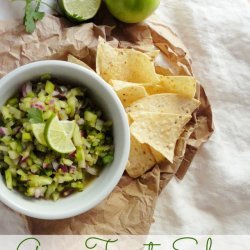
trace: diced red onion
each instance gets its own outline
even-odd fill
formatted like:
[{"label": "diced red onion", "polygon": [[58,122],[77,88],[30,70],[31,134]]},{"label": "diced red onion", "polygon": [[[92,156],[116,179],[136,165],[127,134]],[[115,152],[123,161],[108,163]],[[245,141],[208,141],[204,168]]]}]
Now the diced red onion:
[{"label": "diced red onion", "polygon": [[60,95],[60,92],[58,91],[53,91],[52,94],[53,97]]},{"label": "diced red onion", "polygon": [[97,171],[95,168],[88,166],[86,166],[86,170],[89,174],[93,175],[97,175],[98,172]]},{"label": "diced red onion", "polygon": [[61,169],[64,173],[67,173],[68,171],[68,167],[65,165],[61,165],[57,168]]},{"label": "diced red onion", "polygon": [[43,163],[43,166],[42,164],[43,169],[47,169],[49,165],[48,163]]},{"label": "diced red onion", "polygon": [[43,102],[39,101],[37,102],[32,104],[31,106],[35,108],[39,109],[43,111],[45,110],[45,106]]},{"label": "diced red onion", "polygon": [[31,92],[32,92],[32,84],[29,82],[25,83],[22,87],[22,96],[25,97]]},{"label": "diced red onion", "polygon": [[74,152],[70,153],[69,156],[71,158],[75,158],[76,152],[75,150]]},{"label": "diced red onion", "polygon": [[52,165],[53,169],[56,171],[57,170],[59,165],[58,162],[54,161],[53,160]]},{"label": "diced red onion", "polygon": [[40,189],[42,188],[37,188],[36,187],[35,192],[34,194],[35,198],[39,198],[39,197],[43,196],[44,192]]},{"label": "diced red onion", "polygon": [[69,170],[69,174],[70,172],[71,174],[75,172],[76,170],[76,166],[72,165]]},{"label": "diced red onion", "polygon": [[60,86],[59,89],[60,93],[64,93],[67,92],[67,88],[63,86]]},{"label": "diced red onion", "polygon": [[63,191],[62,195],[65,197],[69,196],[69,195],[74,191],[70,189],[70,190]]},{"label": "diced red onion", "polygon": [[13,133],[16,134],[20,131],[21,127],[22,126],[18,126],[17,128],[16,126],[13,130]]},{"label": "diced red onion", "polygon": [[55,103],[55,99],[52,99],[49,101],[49,105],[53,105]]},{"label": "diced red onion", "polygon": [[13,162],[15,165],[19,165],[18,164],[20,160],[20,157],[19,157],[15,159],[14,158]]},{"label": "diced red onion", "polygon": [[28,157],[29,156],[23,156],[21,159],[21,163],[27,162],[26,161]]},{"label": "diced red onion", "polygon": [[8,135],[8,129],[4,127],[0,127],[0,135],[4,135],[2,136],[7,135]]},{"label": "diced red onion", "polygon": [[23,169],[27,168],[27,163],[25,162],[21,162],[21,164],[20,165],[22,169],[23,167]]},{"label": "diced red onion", "polygon": [[83,125],[85,121],[84,120],[83,118],[80,118],[77,122],[78,125]]}]

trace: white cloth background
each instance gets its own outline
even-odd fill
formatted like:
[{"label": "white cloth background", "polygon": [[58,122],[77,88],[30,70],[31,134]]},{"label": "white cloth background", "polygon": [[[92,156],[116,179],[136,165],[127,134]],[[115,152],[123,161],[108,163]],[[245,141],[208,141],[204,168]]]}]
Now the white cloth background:
[{"label": "white cloth background", "polygon": [[[212,105],[214,116],[215,132],[209,141],[204,145],[195,158],[184,180],[180,182],[172,180],[162,193],[158,201],[155,213],[155,222],[151,228],[150,234],[250,234],[250,4],[249,0],[162,0],[157,13],[181,38],[189,50],[193,59],[193,68],[196,76],[203,84]],[[27,226],[22,224],[22,219],[0,204],[0,234],[27,233]],[[0,0],[0,19],[23,17],[22,2],[13,3],[7,0]]]}]

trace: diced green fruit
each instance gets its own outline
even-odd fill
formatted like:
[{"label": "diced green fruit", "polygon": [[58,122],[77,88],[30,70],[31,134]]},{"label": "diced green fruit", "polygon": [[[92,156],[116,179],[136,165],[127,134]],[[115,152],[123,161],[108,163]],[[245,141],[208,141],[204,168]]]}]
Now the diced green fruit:
[{"label": "diced green fruit", "polygon": [[57,187],[57,185],[54,181],[53,183],[49,185],[46,191],[45,197],[46,199],[50,199],[52,195],[55,191]]},{"label": "diced green fruit", "polygon": [[20,180],[23,181],[27,181],[28,179],[28,177],[26,173],[21,169],[19,169],[18,171],[17,169],[17,174],[20,175]]},{"label": "diced green fruit", "polygon": [[71,166],[73,163],[74,162],[68,159],[62,158],[62,163],[67,166]]},{"label": "diced green fruit", "polygon": [[28,180],[28,182],[31,187],[39,187],[47,185],[50,185],[52,183],[53,179],[49,177],[45,176],[33,175],[28,175],[29,182]]},{"label": "diced green fruit", "polygon": [[103,120],[97,119],[95,127],[98,131],[102,131],[103,125],[104,124]]},{"label": "diced green fruit", "polygon": [[40,171],[40,166],[36,164],[32,164],[34,165],[30,166],[30,169],[32,173],[36,173]]},{"label": "diced green fruit", "polygon": [[54,201],[58,200],[60,196],[59,192],[54,192],[52,195],[52,197]]},{"label": "diced green fruit", "polygon": [[51,81],[47,80],[45,86],[45,90],[48,94],[52,94],[55,88],[55,86]]},{"label": "diced green fruit", "polygon": [[9,110],[6,106],[2,106],[1,108],[1,112],[3,116],[3,117],[5,120],[9,119],[13,118],[12,117]]},{"label": "diced green fruit", "polygon": [[73,142],[75,146],[82,146],[83,142],[82,143],[82,138],[79,126],[76,124],[75,127],[73,135]]},{"label": "diced green fruit", "polygon": [[6,184],[8,188],[8,189],[12,190],[13,188],[12,179],[12,175],[10,169],[7,169],[5,172],[5,176]]},{"label": "diced green fruit", "polygon": [[12,159],[10,159],[10,157],[6,155],[4,157],[4,162],[8,164],[8,165],[12,167],[15,166],[15,165]]},{"label": "diced green fruit", "polygon": [[106,165],[112,162],[114,158],[114,156],[112,155],[107,155],[103,157],[102,160],[103,164]]},{"label": "diced green fruit", "polygon": [[68,100],[68,106],[70,110],[70,116],[73,117],[75,113],[77,100],[75,96],[70,96]]},{"label": "diced green fruit", "polygon": [[19,101],[17,97],[12,97],[14,98],[10,98],[7,102],[7,104],[11,105],[12,106],[17,105]]},{"label": "diced green fruit", "polygon": [[60,184],[65,182],[69,182],[73,180],[73,176],[72,175],[68,173],[64,173],[63,175],[59,174],[56,174],[54,178],[54,179],[57,183],[61,183]]},{"label": "diced green fruit", "polygon": [[84,113],[84,117],[85,121],[92,127],[96,127],[95,126],[97,118],[97,115],[92,112],[88,111],[85,111]]},{"label": "diced green fruit", "polygon": [[48,120],[53,114],[53,111],[52,110],[48,110],[44,112],[43,113],[43,118],[44,120]]},{"label": "diced green fruit", "polygon": [[84,184],[81,182],[72,182],[71,185],[71,187],[80,191],[82,191],[84,188]]},{"label": "diced green fruit", "polygon": [[13,115],[15,119],[20,120],[22,117],[22,112],[16,108],[11,106],[7,107],[9,108],[9,112]]},{"label": "diced green fruit", "polygon": [[10,159],[12,159],[13,160],[18,158],[19,156],[19,154],[15,151],[12,150],[8,151],[8,152]]},{"label": "diced green fruit", "polygon": [[30,141],[32,140],[31,134],[29,133],[23,132],[22,135],[22,141],[24,142],[27,141],[25,142]]},{"label": "diced green fruit", "polygon": [[78,146],[76,150],[76,158],[78,163],[78,167],[83,168],[87,167],[86,166],[85,157],[84,151],[82,147],[83,146]]}]

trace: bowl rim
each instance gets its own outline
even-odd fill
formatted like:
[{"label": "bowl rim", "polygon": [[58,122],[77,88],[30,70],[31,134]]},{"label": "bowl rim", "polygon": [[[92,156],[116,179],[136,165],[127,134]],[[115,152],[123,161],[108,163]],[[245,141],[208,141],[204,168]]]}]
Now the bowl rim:
[{"label": "bowl rim", "polygon": [[[25,65],[19,67],[10,72],[0,79],[0,90],[5,87],[9,80],[16,76],[21,75],[28,71],[32,70],[35,67],[39,67],[51,65],[52,66],[61,66],[68,67],[81,72],[95,79],[98,84],[102,85],[104,88],[113,99],[116,104],[119,111],[121,120],[123,125],[123,129],[124,137],[128,139],[123,142],[123,152],[120,156],[119,165],[120,167],[117,166],[117,172],[110,181],[105,187],[102,191],[101,195],[97,195],[93,200],[86,205],[86,203],[83,203],[74,209],[70,209],[70,211],[64,211],[56,215],[45,214],[39,211],[30,211],[22,207],[11,200],[0,192],[0,200],[6,205],[14,210],[23,214],[34,218],[52,220],[69,218],[83,213],[88,211],[96,206],[106,198],[112,191],[118,183],[122,176],[125,169],[126,164],[128,160],[130,147],[130,130],[127,115],[125,110],[119,98],[115,93],[110,85],[108,84],[98,75],[95,72],[81,66],[70,62],[57,60],[41,60],[43,61],[32,62]],[[53,68],[52,73],[53,75]]]}]

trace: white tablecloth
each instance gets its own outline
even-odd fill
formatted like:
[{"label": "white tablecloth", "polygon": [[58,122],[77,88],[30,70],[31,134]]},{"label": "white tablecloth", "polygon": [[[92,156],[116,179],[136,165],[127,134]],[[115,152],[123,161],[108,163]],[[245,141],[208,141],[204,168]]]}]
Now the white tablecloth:
[{"label": "white tablecloth", "polygon": [[[161,6],[156,13],[177,32],[188,48],[192,56],[194,72],[205,88],[212,105],[214,116],[215,132],[211,138],[198,153],[184,180],[180,182],[172,180],[162,193],[158,201],[155,213],[155,222],[151,228],[151,234],[250,234],[250,228],[250,85],[250,0],[162,0]],[[21,218],[0,203],[0,233],[6,233],[15,234],[28,232]],[[0,19],[6,19],[22,17],[23,13],[21,2],[12,3],[7,0],[0,0]]]}]

